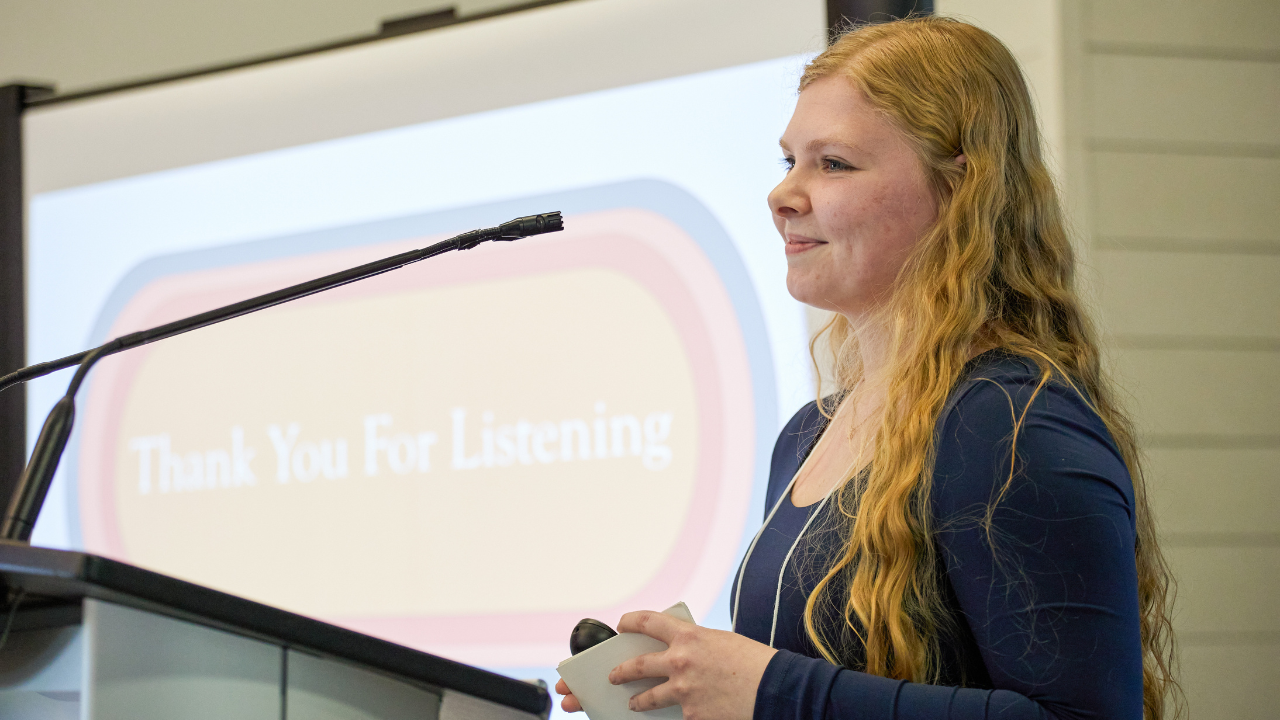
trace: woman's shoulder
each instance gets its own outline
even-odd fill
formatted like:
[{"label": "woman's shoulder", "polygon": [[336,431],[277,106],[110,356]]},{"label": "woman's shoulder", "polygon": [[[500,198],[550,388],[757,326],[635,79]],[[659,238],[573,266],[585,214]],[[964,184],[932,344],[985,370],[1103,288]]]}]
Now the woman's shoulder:
[{"label": "woman's shoulder", "polygon": [[1078,480],[1088,477],[1118,493],[1131,508],[1132,488],[1126,464],[1107,427],[1082,387],[1057,373],[1045,374],[1033,359],[996,349],[971,360],[937,424],[937,454],[935,462],[935,488],[941,502],[949,498],[960,506],[975,500],[988,500],[993,489],[1004,487],[1012,469],[1014,477],[1044,492],[1064,483],[1079,488]]},{"label": "woman's shoulder", "polygon": [[1081,420],[1095,421],[1100,426],[1101,420],[1081,386],[1056,371],[1047,373],[1031,358],[1002,349],[993,349],[974,357],[964,368],[939,419],[940,424],[953,420],[957,412],[967,409],[991,410],[1004,408],[1003,417],[1017,416],[1030,411],[1066,414]]},{"label": "woman's shoulder", "polygon": [[1025,382],[1032,378],[1039,379],[1042,375],[1039,365],[1032,359],[1003,348],[993,348],[977,355],[967,363],[961,373],[960,384],[970,383],[981,380],[992,380],[1016,383]]}]

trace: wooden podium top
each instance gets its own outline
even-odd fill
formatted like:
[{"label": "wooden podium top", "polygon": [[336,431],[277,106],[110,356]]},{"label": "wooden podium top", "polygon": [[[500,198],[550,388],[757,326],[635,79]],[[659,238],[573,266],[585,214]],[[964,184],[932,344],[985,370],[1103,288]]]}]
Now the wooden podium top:
[{"label": "wooden podium top", "polygon": [[544,688],[205,587],[95,555],[40,548],[0,540],[0,581],[6,589],[24,592],[15,628],[79,623],[80,599],[89,597],[168,616],[302,650],[347,661],[438,688],[457,691],[526,712],[547,717],[552,699]]}]

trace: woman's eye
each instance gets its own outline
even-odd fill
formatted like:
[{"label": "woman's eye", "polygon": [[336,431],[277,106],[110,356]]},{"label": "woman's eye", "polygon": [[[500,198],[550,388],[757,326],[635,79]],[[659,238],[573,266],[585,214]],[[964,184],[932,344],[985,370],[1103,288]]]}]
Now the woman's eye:
[{"label": "woman's eye", "polygon": [[784,157],[779,160],[781,166],[783,167],[784,171],[789,171],[794,168],[795,164],[795,159],[792,157]]},{"label": "woman's eye", "polygon": [[840,171],[853,169],[852,166],[840,160],[833,158],[824,158],[822,162],[823,169],[829,171]]}]

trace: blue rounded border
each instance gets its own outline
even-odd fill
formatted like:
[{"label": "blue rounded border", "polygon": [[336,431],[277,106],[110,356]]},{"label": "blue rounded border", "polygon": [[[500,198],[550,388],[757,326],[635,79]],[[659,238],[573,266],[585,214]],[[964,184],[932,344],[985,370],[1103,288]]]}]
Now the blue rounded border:
[{"label": "blue rounded border", "polygon": [[[716,268],[733,305],[747,349],[755,411],[754,465],[751,508],[757,506],[767,484],[777,405],[775,367],[762,309],[746,268],[730,236],[709,210],[690,193],[666,181],[640,179],[472,206],[222,246],[149,259],[136,266],[115,286],[94,323],[88,346],[101,345],[117,316],[140,290],[157,279],[170,275],[439,234],[453,233],[492,225],[513,217],[559,209],[567,216],[618,208],[639,208],[653,211],[676,223],[694,240]],[[63,461],[68,474],[67,493],[68,523],[72,547],[82,547],[78,485],[79,433],[78,428]]]}]

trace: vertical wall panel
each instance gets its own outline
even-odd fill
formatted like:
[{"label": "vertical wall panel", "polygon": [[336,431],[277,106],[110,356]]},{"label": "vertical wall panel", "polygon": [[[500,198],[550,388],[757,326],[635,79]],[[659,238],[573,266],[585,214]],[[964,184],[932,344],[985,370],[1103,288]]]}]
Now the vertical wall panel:
[{"label": "vertical wall panel", "polygon": [[1073,180],[1090,188],[1093,275],[1100,283],[1099,297],[1119,373],[1130,393],[1147,448],[1150,486],[1167,552],[1180,586],[1174,621],[1182,643],[1182,679],[1193,718],[1209,720],[1274,717],[1274,689],[1280,681],[1280,618],[1273,599],[1280,590],[1280,201],[1280,2],[1256,0],[1090,0],[1075,43],[1084,49],[1075,105],[1086,109],[1080,121],[1088,150],[1083,176]]},{"label": "vertical wall panel", "polygon": [[1214,437],[1241,436],[1280,436],[1280,353],[1259,351],[1160,350],[1124,350],[1116,352],[1119,376],[1133,394],[1140,431],[1146,434],[1203,435]]},{"label": "vertical wall panel", "polygon": [[1190,701],[1191,717],[1197,720],[1273,720],[1276,716],[1275,693],[1280,684],[1280,644],[1226,644],[1206,645],[1184,644],[1182,655],[1182,683]]},{"label": "vertical wall panel", "polygon": [[1175,155],[1128,152],[1093,152],[1091,156],[1095,236],[1104,238],[1125,237],[1225,241],[1260,241],[1273,244],[1280,251],[1280,159]]},{"label": "vertical wall panel", "polygon": [[1162,533],[1170,536],[1203,535],[1207,536],[1270,535],[1280,536],[1280,448],[1191,448],[1151,448],[1147,450],[1147,471]]},{"label": "vertical wall panel", "polygon": [[1094,55],[1091,60],[1090,86],[1092,90],[1090,134],[1093,138],[1212,143],[1280,144],[1280,63],[1115,55]]},{"label": "vertical wall panel", "polygon": [[1108,333],[1149,337],[1160,335],[1272,339],[1280,346],[1280,292],[1273,291],[1280,286],[1280,255],[1238,255],[1185,252],[1155,252],[1100,250],[1092,258],[1100,277],[1100,298]]},{"label": "vertical wall panel", "polygon": [[1275,598],[1280,595],[1280,547],[1171,547],[1165,551],[1179,577],[1178,611],[1174,624],[1178,631],[1193,636],[1252,634],[1280,634],[1280,613],[1276,612]]},{"label": "vertical wall panel", "polygon": [[1091,3],[1087,33],[1089,40],[1116,44],[1172,47],[1190,53],[1199,50],[1280,51],[1280,4],[1272,0],[1107,0]]},{"label": "vertical wall panel", "polygon": [[[0,376],[25,366],[25,261],[23,207],[21,124],[24,89],[18,85],[0,86]],[[0,502],[5,509],[25,465],[26,435],[26,405],[24,388],[16,387],[0,393]]]}]

